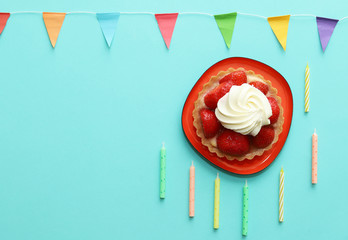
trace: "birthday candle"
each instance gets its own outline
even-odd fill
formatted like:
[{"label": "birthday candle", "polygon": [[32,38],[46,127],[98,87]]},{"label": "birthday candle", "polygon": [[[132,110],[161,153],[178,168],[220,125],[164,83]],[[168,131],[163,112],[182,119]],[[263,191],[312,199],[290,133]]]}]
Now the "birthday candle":
[{"label": "birthday candle", "polygon": [[312,136],[312,184],[317,184],[317,160],[318,136],[316,133],[316,130],[314,130],[314,132]]},{"label": "birthday candle", "polygon": [[245,186],[243,188],[243,218],[242,231],[242,235],[245,236],[247,235],[248,229],[248,204],[249,192],[247,184],[247,180],[245,183]]},{"label": "birthday candle", "polygon": [[194,217],[194,213],[195,195],[195,168],[192,161],[192,164],[190,168],[190,175],[189,192],[189,215],[190,217]]},{"label": "birthday candle", "polygon": [[166,150],[163,142],[160,154],[161,158],[160,159],[160,198],[164,199],[165,197],[166,178]]},{"label": "birthday candle", "polygon": [[218,229],[219,227],[219,212],[220,194],[220,180],[219,175],[217,172],[217,177],[215,181],[215,192],[214,209],[214,229]]},{"label": "birthday candle", "polygon": [[310,89],[309,90],[310,86],[310,71],[308,66],[308,62],[307,65],[305,69],[305,112],[309,112],[309,99],[310,101],[309,97]]},{"label": "birthday candle", "polygon": [[279,192],[279,222],[283,222],[284,218],[283,213],[284,215],[284,199],[283,201],[284,195],[284,173],[283,168],[281,168],[280,175]]}]

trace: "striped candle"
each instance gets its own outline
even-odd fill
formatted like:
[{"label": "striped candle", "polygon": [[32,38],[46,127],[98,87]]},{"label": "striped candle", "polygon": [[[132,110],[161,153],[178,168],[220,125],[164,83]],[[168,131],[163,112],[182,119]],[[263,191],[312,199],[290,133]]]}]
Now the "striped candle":
[{"label": "striped candle", "polygon": [[163,142],[162,147],[160,153],[160,198],[163,199],[165,198],[166,179],[166,150]]},{"label": "striped candle", "polygon": [[316,130],[314,130],[314,132],[312,136],[312,184],[317,184],[317,165],[318,147],[318,135],[316,134]]},{"label": "striped candle", "polygon": [[309,112],[309,105],[310,97],[309,99],[310,89],[310,71],[308,66],[308,62],[305,70],[305,112]]},{"label": "striped candle", "polygon": [[281,168],[280,175],[279,192],[279,222],[283,222],[284,220],[284,198],[284,173],[283,168]]},{"label": "striped candle", "polygon": [[195,168],[192,161],[192,164],[190,168],[190,172],[189,191],[189,217],[194,217],[195,211]]},{"label": "striped candle", "polygon": [[214,208],[214,229],[218,229],[219,227],[219,213],[220,195],[220,180],[218,172],[217,175],[215,182],[215,191]]},{"label": "striped candle", "polygon": [[242,230],[242,234],[243,236],[247,236],[248,230],[248,211],[249,189],[247,183],[247,179],[243,188],[243,215]]}]

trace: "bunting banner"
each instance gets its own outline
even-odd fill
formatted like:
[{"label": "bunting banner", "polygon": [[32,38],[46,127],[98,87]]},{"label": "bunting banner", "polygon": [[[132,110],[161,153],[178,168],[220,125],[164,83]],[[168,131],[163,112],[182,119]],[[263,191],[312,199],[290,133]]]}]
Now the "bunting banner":
[{"label": "bunting banner", "polygon": [[0,34],[2,33],[6,25],[8,18],[9,20],[10,14],[11,13],[0,13]]},{"label": "bunting banner", "polygon": [[179,14],[202,15],[208,16],[216,21],[216,23],[227,47],[230,48],[236,22],[237,15],[253,16],[254,17],[263,19],[267,19],[268,23],[282,48],[286,52],[287,37],[290,19],[290,17],[307,17],[316,18],[319,37],[323,53],[326,49],[326,48],[336,26],[341,20],[348,19],[348,16],[344,17],[339,20],[335,19],[320,17],[310,14],[299,14],[268,17],[252,14],[235,12],[231,13],[214,15],[209,13],[195,12],[167,13],[157,14],[150,12],[117,12],[101,13],[81,11],[62,13],[34,11],[16,11],[18,12],[0,13],[0,35],[1,35],[6,25],[9,18],[13,14],[28,14],[26,13],[42,14],[44,22],[52,46],[54,49],[62,26],[65,19],[66,14],[91,14],[96,15],[96,18],[99,24],[108,47],[110,48],[115,34],[120,16],[124,14],[143,14],[155,16],[159,29],[167,49],[170,48],[171,41],[176,23]]},{"label": "bunting banner", "polygon": [[114,13],[98,13],[97,12],[96,17],[99,23],[105,39],[109,47],[110,47],[115,33],[119,18],[120,14],[121,13],[118,12]]},{"label": "bunting banner", "polygon": [[53,48],[55,47],[57,39],[59,35],[62,24],[63,24],[66,13],[59,13],[47,12],[43,12],[43,17],[47,32],[51,43]]},{"label": "bunting banner", "polygon": [[290,15],[283,15],[285,16],[268,17],[267,19],[269,24],[272,29],[273,32],[277,38],[282,47],[283,47],[284,51],[286,51],[287,36],[289,23],[290,17]]},{"label": "bunting banner", "polygon": [[331,37],[336,26],[339,20],[335,19],[326,18],[320,17],[316,17],[318,31],[321,44],[323,52],[325,52],[325,50]]},{"label": "bunting banner", "polygon": [[232,37],[236,20],[237,15],[237,11],[233,13],[214,15],[214,18],[223,37],[226,44],[228,48],[230,48]]},{"label": "bunting banner", "polygon": [[164,14],[155,14],[155,17],[157,21],[158,25],[164,41],[167,47],[167,49],[169,49],[173,32],[175,27],[176,22],[178,15],[178,13],[168,13]]}]

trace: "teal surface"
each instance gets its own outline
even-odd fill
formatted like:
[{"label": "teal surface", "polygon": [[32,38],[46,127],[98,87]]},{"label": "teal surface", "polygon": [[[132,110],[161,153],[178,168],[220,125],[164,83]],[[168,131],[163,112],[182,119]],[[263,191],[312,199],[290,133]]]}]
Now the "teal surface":
[{"label": "teal surface", "polygon": [[[348,20],[338,23],[324,55],[321,49],[314,17],[291,17],[286,52],[282,50],[266,20],[248,16],[238,16],[230,50],[225,44],[213,17],[196,15],[179,15],[169,51],[165,46],[154,17],[147,15],[121,15],[113,43],[109,50],[95,15],[67,15],[55,48],[51,47],[41,14],[12,15],[0,39],[1,66],[0,89],[0,239],[5,240],[184,239],[242,239],[242,188],[246,178],[222,172],[204,161],[191,147],[184,136],[181,125],[181,111],[186,98],[192,87],[204,71],[219,60],[233,56],[253,58],[272,66],[286,78],[292,88],[294,99],[294,112],[292,126],[285,146],[273,164],[260,174],[247,177],[249,188],[249,212],[248,239],[286,240],[299,239],[348,239],[346,227],[348,210],[345,201],[348,197],[346,143],[348,115],[347,108],[347,54]],[[348,15],[346,0],[324,2],[299,0],[283,2],[277,0],[217,1],[123,0],[78,1],[63,0],[51,2],[41,0],[25,1],[14,0],[1,2],[1,11],[35,10],[40,11],[145,11],[160,12],[195,11],[216,14],[236,11],[271,16],[293,13],[309,13],[327,17],[340,18]],[[191,220],[188,216],[189,168],[193,159],[196,169],[196,216]],[[167,172],[166,199],[159,200],[160,149],[163,140],[167,145]],[[311,137],[315,127],[319,136],[318,185],[311,185]],[[213,231],[214,180],[218,171],[221,179],[220,229]],[[284,223],[278,224],[278,193],[279,171],[283,165],[285,173]],[[304,72],[307,61],[311,71],[310,113],[304,114]]]}]

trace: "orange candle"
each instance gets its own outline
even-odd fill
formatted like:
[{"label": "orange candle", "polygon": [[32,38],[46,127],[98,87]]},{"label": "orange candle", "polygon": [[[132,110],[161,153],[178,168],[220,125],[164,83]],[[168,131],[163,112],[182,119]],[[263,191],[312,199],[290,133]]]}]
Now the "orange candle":
[{"label": "orange candle", "polygon": [[190,175],[189,192],[189,217],[194,217],[194,210],[195,192],[195,168],[192,161],[192,164],[190,168]]},{"label": "orange candle", "polygon": [[317,184],[317,157],[318,139],[318,135],[316,134],[316,130],[314,130],[314,132],[312,136],[312,184]]}]

